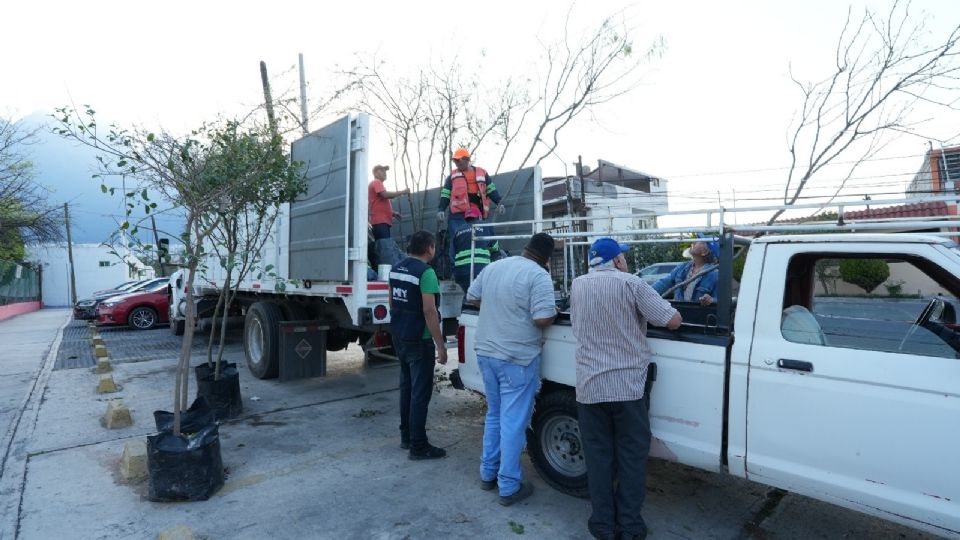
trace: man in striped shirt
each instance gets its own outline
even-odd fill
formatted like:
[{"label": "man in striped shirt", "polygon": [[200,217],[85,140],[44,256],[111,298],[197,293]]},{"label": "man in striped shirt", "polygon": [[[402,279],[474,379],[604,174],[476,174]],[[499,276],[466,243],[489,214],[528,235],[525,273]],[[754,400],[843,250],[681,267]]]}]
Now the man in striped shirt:
[{"label": "man in striped shirt", "polygon": [[647,322],[674,330],[682,323],[680,314],[643,280],[629,272],[624,254],[629,248],[610,238],[600,238],[592,244],[589,254],[590,273],[576,278],[572,285],[570,302],[572,327],[576,340],[576,392],[580,430],[586,462],[592,511],[587,527],[594,538],[646,538],[647,528],[641,515],[645,492],[646,463],[651,439],[648,411],[649,399],[644,390],[651,353],[646,336]]}]

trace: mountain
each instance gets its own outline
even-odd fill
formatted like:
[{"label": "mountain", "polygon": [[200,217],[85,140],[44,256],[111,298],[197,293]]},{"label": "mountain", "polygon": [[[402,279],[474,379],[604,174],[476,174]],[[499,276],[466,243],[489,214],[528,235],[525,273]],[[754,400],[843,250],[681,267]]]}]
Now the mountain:
[{"label": "mountain", "polygon": [[[101,179],[91,178],[96,169],[95,151],[51,132],[51,127],[56,121],[45,114],[38,112],[24,118],[21,122],[25,129],[39,128],[37,132],[37,143],[26,149],[35,166],[37,182],[51,190],[49,203],[59,205],[69,202],[72,238],[75,243],[100,243],[108,240],[124,219],[124,200],[121,179],[107,179],[106,184],[110,187],[117,187],[116,194],[112,196],[101,191]],[[159,237],[171,237],[171,243],[179,243],[179,237],[186,223],[181,212],[170,210],[171,204],[154,193],[148,193],[152,201],[157,202],[156,223]],[[145,243],[153,243],[153,233],[148,219],[142,223],[138,237]],[[142,208],[136,208],[130,221],[144,217]],[[126,189],[133,190],[136,186],[128,185]]]}]

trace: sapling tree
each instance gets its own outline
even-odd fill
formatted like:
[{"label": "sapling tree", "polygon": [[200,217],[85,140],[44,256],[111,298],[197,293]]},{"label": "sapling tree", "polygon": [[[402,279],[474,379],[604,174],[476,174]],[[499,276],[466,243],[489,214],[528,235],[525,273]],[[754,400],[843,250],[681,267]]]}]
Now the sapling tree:
[{"label": "sapling tree", "polygon": [[[136,127],[126,128],[111,124],[105,128],[100,126],[93,108],[86,105],[79,110],[69,107],[58,108],[54,117],[57,122],[53,132],[95,149],[98,171],[94,176],[102,180],[101,191],[114,194],[116,187],[109,187],[106,181],[109,177],[123,176],[135,182],[138,188],[122,192],[130,209],[142,209],[147,215],[158,207],[148,194],[155,193],[182,211],[185,217],[185,228],[181,236],[184,246],[183,259],[186,271],[186,325],[178,362],[174,390],[174,434],[180,436],[181,412],[187,408],[189,374],[188,370],[194,333],[196,312],[194,286],[197,270],[205,257],[204,243],[221,223],[230,210],[235,194],[251,191],[251,184],[259,184],[263,181],[259,174],[251,174],[248,168],[260,166],[255,159],[239,159],[234,147],[224,143],[231,139],[232,125],[205,124],[183,136],[160,130],[154,131]],[[119,229],[135,231],[129,220],[124,220]],[[267,146],[275,151],[281,144],[272,138]]]},{"label": "sapling tree", "polygon": [[[233,178],[235,187],[215,210],[219,215],[210,234],[211,255],[224,271],[224,279],[218,285],[220,292],[213,317],[212,328],[207,354],[207,361],[214,369],[215,379],[219,379],[228,321],[227,316],[240,284],[260,263],[259,255],[272,230],[281,204],[291,202],[306,191],[307,185],[300,162],[292,162],[284,151],[283,140],[268,129],[256,126],[246,127],[236,122],[228,122],[224,128],[217,131],[212,139],[209,165],[214,173]],[[213,357],[214,335],[220,336],[215,363]],[[222,311],[223,316],[217,333],[217,317]]]}]

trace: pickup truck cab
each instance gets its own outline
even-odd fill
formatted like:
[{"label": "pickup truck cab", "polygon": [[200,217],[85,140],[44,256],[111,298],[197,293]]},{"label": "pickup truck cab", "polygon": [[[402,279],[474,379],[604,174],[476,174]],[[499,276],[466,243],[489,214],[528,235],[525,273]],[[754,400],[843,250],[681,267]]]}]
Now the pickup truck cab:
[{"label": "pickup truck cab", "polygon": [[[750,242],[736,299],[722,282],[732,283],[733,234],[721,237],[721,295],[717,305],[705,307],[675,301],[685,321],[678,331],[649,327],[656,376],[651,391],[652,456],[716,472],[732,474],[942,535],[960,534],[960,345],[955,306],[960,305],[960,251],[955,243],[943,237],[908,234],[835,234],[768,236]],[[586,494],[586,475],[575,406],[575,342],[568,314],[544,331],[541,389],[528,435],[528,452],[536,469],[548,483],[569,494]],[[484,391],[473,347],[478,311],[466,309],[461,316],[459,380],[466,389]],[[889,278],[865,280],[863,266],[889,269]]]}]

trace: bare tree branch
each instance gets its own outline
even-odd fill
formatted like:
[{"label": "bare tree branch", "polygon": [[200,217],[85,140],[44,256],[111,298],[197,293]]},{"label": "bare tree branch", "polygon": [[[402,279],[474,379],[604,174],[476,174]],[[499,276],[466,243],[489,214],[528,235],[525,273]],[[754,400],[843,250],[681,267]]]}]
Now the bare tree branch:
[{"label": "bare tree branch", "polygon": [[[881,17],[867,8],[856,24],[852,24],[852,11],[848,15],[837,41],[834,71],[830,76],[816,83],[802,83],[791,73],[791,79],[801,91],[802,99],[798,115],[790,132],[788,151],[791,158],[784,190],[784,205],[794,204],[818,172],[841,156],[850,153],[859,155],[838,189],[836,196],[857,167],[900,133],[912,132],[919,123],[911,120],[917,104],[922,103],[956,110],[959,99],[955,97],[960,49],[960,24],[954,26],[948,34],[933,44],[925,43],[922,38],[927,35],[924,19],[915,20],[911,15],[909,2],[894,1],[887,15]],[[782,213],[780,209],[767,221],[772,224]]]},{"label": "bare tree branch", "polygon": [[[28,129],[21,124],[0,116],[0,236],[5,242],[17,238],[24,242],[58,242],[63,240],[64,231],[62,211],[60,207],[49,204],[50,191],[36,182],[36,175],[33,163],[29,160],[28,147],[37,142],[36,135],[38,129]],[[8,233],[16,231],[14,235]]]}]

